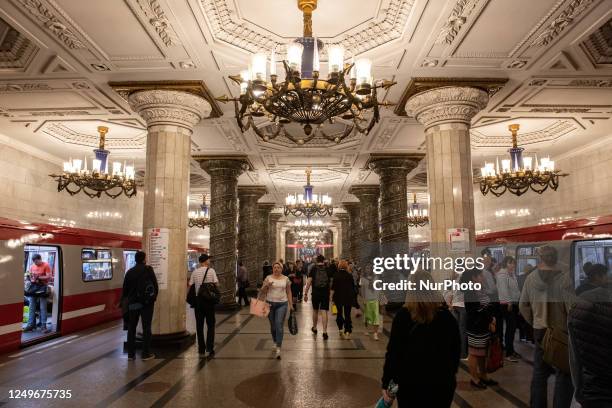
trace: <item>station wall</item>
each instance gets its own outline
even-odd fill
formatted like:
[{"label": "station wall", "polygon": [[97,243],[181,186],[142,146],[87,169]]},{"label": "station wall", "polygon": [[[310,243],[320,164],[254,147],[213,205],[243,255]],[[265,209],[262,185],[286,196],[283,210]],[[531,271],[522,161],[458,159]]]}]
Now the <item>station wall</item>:
[{"label": "station wall", "polygon": [[558,191],[547,190],[541,195],[530,191],[519,197],[507,192],[499,198],[489,194],[483,197],[476,183],[474,194],[477,234],[545,224],[549,224],[570,219],[612,215],[612,143],[608,142],[590,146],[576,153],[555,160],[555,167],[570,175],[561,179]]},{"label": "station wall", "polygon": [[45,159],[0,142],[0,213],[2,217],[27,222],[34,222],[132,235],[138,235],[142,228],[143,195],[140,191],[134,198],[120,197],[113,199],[107,197],[97,198],[90,198],[81,193],[71,197],[66,191],[57,192],[57,183],[48,175],[62,171],[61,165],[49,159]]}]

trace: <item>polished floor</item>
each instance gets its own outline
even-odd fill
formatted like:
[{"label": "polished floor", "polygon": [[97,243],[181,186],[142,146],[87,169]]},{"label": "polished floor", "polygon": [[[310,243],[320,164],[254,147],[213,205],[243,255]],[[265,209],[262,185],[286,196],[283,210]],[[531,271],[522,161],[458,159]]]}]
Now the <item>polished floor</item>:
[{"label": "polished floor", "polygon": [[[301,305],[298,314],[300,332],[294,337],[286,331],[281,362],[275,359],[267,320],[249,316],[247,308],[234,313],[217,314],[216,358],[199,358],[195,345],[182,353],[167,353],[149,361],[128,361],[121,348],[125,334],[119,322],[108,323],[91,330],[70,335],[0,357],[0,406],[13,407],[197,407],[247,407],[262,408],[289,407],[312,408],[350,408],[373,407],[380,394],[379,382],[390,320],[385,321],[385,333],[378,342],[366,335],[363,323],[357,318],[353,340],[344,340],[339,338],[334,322],[330,320],[328,341],[313,337],[310,331],[312,311],[310,305]],[[463,362],[458,374],[458,385],[453,407],[527,407],[531,369],[531,346],[516,343],[525,359],[517,363],[508,363],[492,377],[500,381],[500,386],[476,391],[470,388],[467,368]],[[9,399],[9,389],[71,390],[71,399]],[[187,327],[193,330],[194,320],[191,311]]]}]

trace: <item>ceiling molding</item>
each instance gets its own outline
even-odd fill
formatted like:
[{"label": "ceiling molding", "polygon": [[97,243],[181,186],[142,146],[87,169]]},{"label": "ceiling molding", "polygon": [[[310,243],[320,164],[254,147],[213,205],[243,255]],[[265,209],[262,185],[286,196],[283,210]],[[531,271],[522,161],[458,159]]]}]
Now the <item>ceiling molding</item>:
[{"label": "ceiling molding", "polygon": [[612,18],[608,20],[582,42],[581,46],[592,62],[596,66],[608,66],[612,65]]},{"label": "ceiling molding", "polygon": [[0,72],[21,72],[26,71],[39,49],[34,43],[24,35],[15,29],[8,23],[4,20],[0,18]]}]

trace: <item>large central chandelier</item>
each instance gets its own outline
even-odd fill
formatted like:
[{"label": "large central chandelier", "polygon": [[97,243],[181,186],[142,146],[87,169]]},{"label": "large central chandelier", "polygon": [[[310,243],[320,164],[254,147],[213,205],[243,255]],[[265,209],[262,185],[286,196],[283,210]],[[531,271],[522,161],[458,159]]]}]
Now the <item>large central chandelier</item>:
[{"label": "large central chandelier", "polygon": [[331,216],[333,213],[332,200],[330,196],[326,194],[324,195],[313,194],[313,186],[310,184],[311,168],[306,169],[307,183],[304,187],[304,194],[288,194],[286,198],[286,203],[284,207],[284,215],[303,216],[309,219],[314,216]]},{"label": "large central chandelier", "polygon": [[206,203],[206,197],[204,194],[203,198],[203,202],[201,206],[200,210],[193,211],[189,211],[188,215],[189,219],[188,224],[189,228],[197,227],[202,228],[209,226],[210,222],[210,218],[209,207]]},{"label": "large central chandelier", "polygon": [[562,174],[559,170],[555,170],[555,163],[548,157],[543,157],[538,161],[537,154],[533,157],[522,157],[524,149],[518,146],[517,141],[518,124],[512,124],[508,126],[512,136],[512,148],[508,150],[510,158],[501,160],[501,169],[497,158],[496,163],[486,163],[481,169],[481,177],[477,180],[480,184],[480,191],[484,196],[490,191],[496,198],[508,191],[518,196],[522,195],[530,189],[540,194],[550,188],[556,191],[559,185],[559,178],[569,174]]},{"label": "large central chandelier", "polygon": [[421,227],[427,225],[429,222],[428,210],[420,205],[417,201],[416,197],[416,193],[413,193],[413,202],[409,208],[407,218],[408,226],[417,227]]},{"label": "large central chandelier", "polygon": [[[321,78],[319,53],[323,50],[323,44],[312,36],[312,12],[317,8],[317,0],[298,0],[298,7],[303,14],[304,27],[303,36],[286,46],[286,59],[282,61],[285,73],[284,81],[280,81],[276,71],[276,57],[274,49],[270,54],[268,71],[268,55],[262,52],[252,55],[250,69],[229,77],[240,86],[240,94],[238,98],[221,97],[216,99],[222,102],[234,101],[236,118],[241,131],[246,132],[250,127],[266,142],[281,134],[300,146],[318,135],[324,138],[338,143],[354,131],[367,134],[379,120],[379,107],[391,105],[387,102],[378,102],[377,95],[379,88],[387,90],[396,82],[384,80],[374,81],[371,74],[372,62],[364,57],[347,64],[344,59],[345,49],[339,44],[327,44],[328,68],[327,78]],[[327,135],[321,127],[324,123],[334,123],[337,118],[346,126],[341,134]],[[289,122],[302,125],[303,135],[295,136],[289,133],[285,127]],[[256,117],[267,117],[270,123],[259,127],[253,122]],[[368,122],[365,113],[371,111],[372,116]],[[348,75],[349,83],[345,83]]]},{"label": "large central chandelier", "polygon": [[70,158],[69,161],[63,163],[63,172],[59,174],[53,174],[49,175],[58,182],[57,191],[65,190],[72,195],[82,192],[91,198],[96,197],[100,198],[103,193],[113,199],[124,193],[127,197],[134,197],[137,191],[136,186],[134,165],[128,165],[117,162],[112,162],[112,171],[109,171],[109,151],[105,149],[105,138],[109,128],[100,125],[97,129],[99,133],[99,148],[94,150],[95,157],[92,161],[92,167],[89,171],[87,156],[83,160]]}]

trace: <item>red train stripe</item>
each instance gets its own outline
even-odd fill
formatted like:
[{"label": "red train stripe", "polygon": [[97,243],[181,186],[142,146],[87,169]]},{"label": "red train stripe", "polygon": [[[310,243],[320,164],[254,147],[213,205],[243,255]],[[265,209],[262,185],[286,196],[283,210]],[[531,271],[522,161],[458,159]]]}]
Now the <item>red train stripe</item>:
[{"label": "red train stripe", "polygon": [[22,321],[23,315],[23,309],[24,305],[23,302],[10,304],[0,305],[0,326],[8,325],[17,323]]}]

